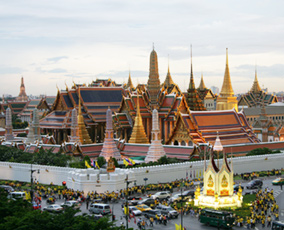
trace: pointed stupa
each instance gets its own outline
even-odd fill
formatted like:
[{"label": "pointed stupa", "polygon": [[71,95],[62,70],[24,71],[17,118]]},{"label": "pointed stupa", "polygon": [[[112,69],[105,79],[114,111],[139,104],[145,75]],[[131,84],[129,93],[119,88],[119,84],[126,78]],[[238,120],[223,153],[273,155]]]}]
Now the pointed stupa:
[{"label": "pointed stupa", "polygon": [[149,78],[147,84],[148,91],[150,98],[150,103],[152,108],[153,108],[157,107],[158,99],[158,95],[160,88],[160,83],[158,69],[158,59],[157,54],[153,46],[153,49],[150,55],[150,61],[149,74]]},{"label": "pointed stupa", "polygon": [[190,109],[190,110],[197,111],[202,111],[206,110],[203,103],[200,98],[195,87],[195,85],[193,75],[192,57],[192,46],[191,48],[191,71],[189,87],[187,91],[188,92],[186,96],[186,100],[188,105]]},{"label": "pointed stupa", "polygon": [[166,78],[164,82],[164,86],[167,87],[169,87],[174,84],[174,83],[171,76],[170,72],[169,63],[168,65],[168,70]]},{"label": "pointed stupa", "polygon": [[129,75],[127,84],[125,86],[126,89],[129,88],[132,90],[134,89],[133,83],[132,83],[130,71],[129,70]]},{"label": "pointed stupa", "polygon": [[36,107],[33,111],[33,123],[32,121],[33,125],[34,133],[35,140],[40,141],[41,139],[40,127],[39,122],[39,117],[38,110]]},{"label": "pointed stupa", "polygon": [[222,88],[220,94],[221,97],[231,97],[235,94],[234,93],[231,82],[229,67],[228,62],[228,48],[226,48],[226,64],[224,77],[223,82]]},{"label": "pointed stupa", "polygon": [[80,143],[83,144],[92,144],[90,137],[85,125],[84,120],[81,109],[81,101],[80,96],[81,98],[80,92],[80,88],[79,91],[79,96],[78,113],[78,123],[79,135]]},{"label": "pointed stupa", "polygon": [[144,127],[142,122],[142,118],[140,113],[139,100],[139,95],[137,95],[137,104],[136,115],[134,123],[134,126],[132,130],[131,136],[129,140],[129,143],[133,143],[148,144],[149,142],[145,132]]},{"label": "pointed stupa", "polygon": [[29,131],[27,137],[27,139],[25,141],[26,144],[33,144],[35,141],[34,128],[32,122],[30,122],[29,125]]},{"label": "pointed stupa", "polygon": [[6,141],[10,141],[14,140],[13,132],[12,121],[12,115],[10,107],[9,106],[6,110],[6,119],[5,134],[5,139]]},{"label": "pointed stupa", "polygon": [[70,142],[75,142],[79,143],[80,141],[79,135],[78,118],[77,111],[75,107],[72,111],[71,120],[71,129]]},{"label": "pointed stupa", "polygon": [[28,98],[25,91],[24,79],[22,76],[21,79],[20,92],[17,98],[15,99],[18,101],[27,101],[28,99]]},{"label": "pointed stupa", "polygon": [[155,108],[152,113],[152,137],[151,144],[147,153],[147,155],[145,159],[146,164],[147,163],[151,161],[154,162],[158,160],[166,154],[163,147],[160,139],[159,138],[160,129],[159,128],[159,117],[158,112]]},{"label": "pointed stupa", "polygon": [[261,92],[261,88],[258,81],[257,75],[257,71],[255,68],[255,77],[252,87],[250,91],[253,93],[256,93]]},{"label": "pointed stupa", "polygon": [[203,78],[203,74],[202,72],[200,84],[198,88],[200,90],[205,90],[206,88]]},{"label": "pointed stupa", "polygon": [[116,159],[117,160],[122,160],[121,155],[119,151],[113,138],[113,131],[112,116],[112,112],[110,108],[109,107],[106,113],[106,124],[105,137],[102,150],[101,151],[100,156],[103,157],[108,161],[111,157]]},{"label": "pointed stupa", "polygon": [[222,88],[220,93],[217,99],[216,104],[216,110],[228,110],[235,109],[237,112],[238,110],[238,102],[237,97],[234,97],[234,92],[232,87],[229,69],[228,62],[228,47],[226,50],[226,64],[225,71]]}]

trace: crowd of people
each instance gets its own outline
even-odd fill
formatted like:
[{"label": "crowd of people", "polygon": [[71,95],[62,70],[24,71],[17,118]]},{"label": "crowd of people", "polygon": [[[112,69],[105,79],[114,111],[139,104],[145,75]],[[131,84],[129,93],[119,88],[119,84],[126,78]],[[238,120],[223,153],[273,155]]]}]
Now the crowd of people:
[{"label": "crowd of people", "polygon": [[269,191],[267,188],[263,190],[259,190],[256,195],[256,200],[252,202],[251,206],[250,207],[250,215],[245,219],[241,217],[237,217],[236,220],[236,224],[237,226],[241,226],[246,225],[248,229],[255,228],[256,224],[261,224],[263,228],[266,227],[271,227],[271,224],[273,220],[279,220],[279,207],[276,203],[273,193],[273,190]]}]

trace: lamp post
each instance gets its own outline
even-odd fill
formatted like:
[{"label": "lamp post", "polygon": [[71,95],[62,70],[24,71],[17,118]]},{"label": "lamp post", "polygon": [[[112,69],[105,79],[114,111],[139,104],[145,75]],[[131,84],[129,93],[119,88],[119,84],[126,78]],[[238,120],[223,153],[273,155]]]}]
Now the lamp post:
[{"label": "lamp post", "polygon": [[220,151],[223,151],[223,147],[220,140],[219,135],[217,130],[217,137],[215,141],[215,143],[213,147],[213,150],[216,151],[217,151],[217,166],[219,170],[219,155]]},{"label": "lamp post", "polygon": [[145,192],[147,195],[146,183],[148,179],[148,178],[145,177],[144,179],[145,183]]},{"label": "lamp post", "polygon": [[32,167],[33,164],[31,164],[31,171],[30,169],[31,173],[31,201],[33,201],[33,194],[34,196],[33,187],[33,173],[37,171],[38,171],[38,175],[40,172],[39,168],[38,170],[33,170]]},{"label": "lamp post", "polygon": [[126,197],[125,207],[125,211],[126,225],[126,229],[128,229],[128,218],[129,214],[128,203],[128,185],[133,182],[135,183],[133,184],[136,184],[136,180],[129,181],[128,178],[128,174],[125,180],[126,186],[126,194],[125,199]]}]

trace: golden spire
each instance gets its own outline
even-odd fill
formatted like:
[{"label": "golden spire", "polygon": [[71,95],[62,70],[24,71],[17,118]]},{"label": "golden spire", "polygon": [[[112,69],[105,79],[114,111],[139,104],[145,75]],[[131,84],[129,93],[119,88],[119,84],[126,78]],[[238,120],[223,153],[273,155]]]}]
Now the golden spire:
[{"label": "golden spire", "polygon": [[198,89],[201,90],[205,90],[206,88],[205,84],[204,83],[203,76],[203,72],[201,76],[201,81]]},{"label": "golden spire", "polygon": [[126,85],[126,88],[130,88],[131,90],[135,88],[134,87],[131,79],[130,69],[129,72],[129,76],[128,81]]},{"label": "golden spire", "polygon": [[81,109],[81,101],[80,96],[81,98],[80,91],[80,87],[79,90],[79,95],[78,112],[78,121],[79,135],[80,143],[83,144],[92,144],[90,137],[85,125],[84,120]]},{"label": "golden spire", "polygon": [[168,72],[166,78],[164,82],[164,86],[167,87],[168,87],[174,84],[174,83],[171,76],[169,66],[169,62],[168,64]]},{"label": "golden spire", "polygon": [[250,91],[254,93],[260,92],[261,90],[261,86],[260,88],[257,76],[257,70],[255,67],[255,78],[253,84],[253,85]]},{"label": "golden spire", "polygon": [[129,138],[129,143],[133,143],[148,144],[149,142],[147,137],[143,126],[142,119],[140,112],[139,99],[139,94],[137,94],[137,102],[136,115],[133,130],[132,128],[132,133],[130,139]]},{"label": "golden spire", "polygon": [[224,78],[222,88],[220,94],[221,97],[231,97],[235,94],[234,93],[231,83],[229,68],[228,61],[228,48],[226,48],[226,64]]}]

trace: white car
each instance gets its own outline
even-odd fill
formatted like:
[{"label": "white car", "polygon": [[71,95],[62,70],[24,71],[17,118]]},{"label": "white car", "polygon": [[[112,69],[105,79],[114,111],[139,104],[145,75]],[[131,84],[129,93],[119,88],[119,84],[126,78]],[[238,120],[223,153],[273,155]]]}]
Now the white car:
[{"label": "white car", "polygon": [[79,209],[81,205],[79,202],[80,201],[73,200],[69,200],[71,201],[66,201],[66,202],[61,204],[61,206],[66,207],[73,207],[77,209]]},{"label": "white car", "polygon": [[58,213],[63,211],[63,207],[57,204],[53,204],[48,206],[42,209],[45,211],[54,212]]},{"label": "white car", "polygon": [[[141,211],[134,206],[129,206],[129,213],[131,214],[135,214],[133,215],[138,216],[142,215],[142,211]],[[124,212],[124,208],[122,208],[123,213]]]},{"label": "white car", "polygon": [[180,194],[176,194],[169,199],[169,200],[172,204],[174,201],[180,201],[182,199],[182,195],[179,193]]},{"label": "white car", "polygon": [[151,198],[156,199],[163,200],[161,199],[166,199],[170,198],[171,195],[169,191],[160,191],[162,192],[158,192],[151,196]]}]

